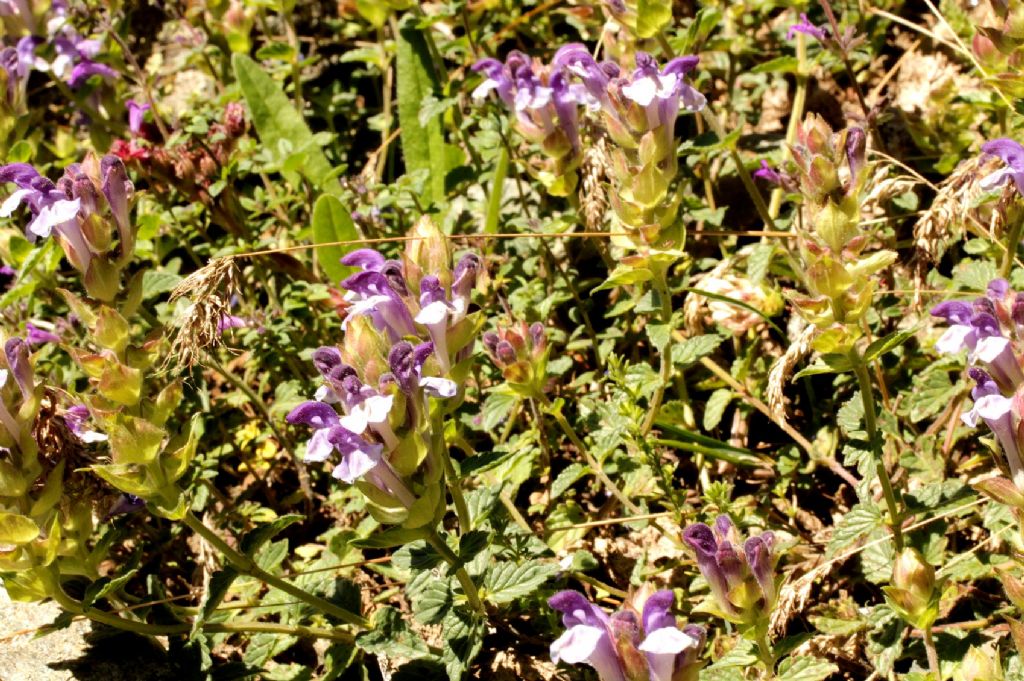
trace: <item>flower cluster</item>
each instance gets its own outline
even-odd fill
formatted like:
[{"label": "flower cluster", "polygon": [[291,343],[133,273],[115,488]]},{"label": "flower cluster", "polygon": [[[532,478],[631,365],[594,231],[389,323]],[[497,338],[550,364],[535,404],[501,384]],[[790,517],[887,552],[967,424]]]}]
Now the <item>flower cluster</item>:
[{"label": "flower cluster", "polygon": [[1005,279],[996,279],[989,283],[985,295],[972,301],[947,301],[932,307],[931,314],[946,321],[949,325],[934,347],[943,354],[957,353],[966,349],[972,366],[967,373],[976,382],[971,394],[975,403],[970,411],[962,415],[963,422],[973,427],[981,420],[994,432],[1001,446],[1014,483],[1024,492],[1024,465],[1018,433],[1022,418],[1019,390],[1024,384],[1024,372],[1013,344],[1024,330],[1024,293],[1014,293]]},{"label": "flower cluster", "polygon": [[703,609],[744,627],[764,627],[778,596],[775,573],[776,556],[773,551],[775,540],[773,532],[765,532],[742,541],[737,529],[728,516],[722,515],[717,518],[713,528],[701,523],[691,525],[684,530],[683,539],[695,551],[698,568],[709,586],[712,599],[704,605]]},{"label": "flower cluster", "polygon": [[340,283],[350,306],[344,324],[345,334],[342,347],[322,347],[313,354],[313,362],[324,381],[314,400],[301,404],[288,415],[288,422],[315,428],[306,448],[306,461],[322,462],[338,454],[333,477],[358,485],[373,503],[374,512],[382,522],[401,522],[416,528],[432,520],[443,501],[439,482],[443,469],[433,445],[430,398],[454,398],[468,370],[467,360],[479,326],[479,315],[469,313],[470,300],[482,263],[474,253],[465,254],[452,269],[446,239],[428,219],[417,224],[402,261],[389,259],[368,248],[346,254],[341,263],[361,269]]},{"label": "flower cluster", "polygon": [[[812,114],[799,126],[796,143],[790,147],[794,161],[786,172],[777,174],[779,183],[793,187],[802,195],[807,224],[799,231],[799,244],[804,266],[804,280],[810,296],[793,296],[797,310],[820,329],[835,323],[837,329],[850,336],[836,346],[852,341],[857,332],[856,323],[870,306],[876,285],[874,275],[895,261],[897,253],[887,250],[864,253],[871,237],[860,228],[861,201],[870,172],[866,159],[866,137],[862,128],[850,127],[836,133],[818,115]],[[773,172],[769,169],[761,175],[766,176]]]},{"label": "flower cluster", "polygon": [[508,383],[519,394],[528,398],[540,398],[544,393],[548,352],[546,334],[543,323],[537,322],[528,326],[522,321],[518,329],[505,328],[485,333],[481,339],[485,349]]},{"label": "flower cluster", "polygon": [[[100,40],[84,38],[70,22],[69,9],[66,0],[55,0],[49,3],[34,3],[27,0],[4,0],[0,5],[0,18],[11,35],[24,36],[19,40],[17,48],[23,64],[30,65],[37,70],[52,72],[56,77],[66,81],[73,88],[78,88],[94,75],[107,79],[115,79],[119,75],[111,67],[95,60],[101,49]],[[52,49],[52,59],[47,59],[35,54],[43,44]]]},{"label": "flower cluster", "polygon": [[635,609],[631,604],[610,615],[575,591],[562,591],[548,600],[551,607],[561,613],[566,632],[551,645],[551,657],[554,662],[564,661],[571,664],[588,664],[596,670],[601,681],[631,681],[641,679],[653,681],[696,681],[701,665],[700,656],[706,640],[706,632],[702,627],[690,624],[680,627],[671,611],[674,603],[673,591],[666,590],[653,593]]},{"label": "flower cluster", "polygon": [[616,187],[612,194],[612,205],[623,226],[636,233],[633,245],[654,244],[663,230],[675,221],[679,200],[667,200],[669,186],[677,171],[674,124],[681,109],[695,113],[705,106],[705,98],[684,80],[699,62],[696,56],[679,57],[660,68],[651,54],[636,52],[634,69],[629,71],[610,61],[598,63],[581,43],[560,47],[548,68],[536,66],[523,53],[511,52],[504,64],[493,59],[482,60],[473,67],[487,77],[474,93],[479,98],[493,91],[517,114],[517,128],[530,140],[540,144],[547,154],[557,160],[557,174],[545,180],[552,193],[567,195],[576,187],[576,168],[580,161],[579,108],[594,115],[617,148],[612,153],[611,168]]},{"label": "flower cluster", "polygon": [[0,184],[12,183],[19,187],[0,206],[0,217],[8,217],[22,204],[27,205],[32,216],[25,229],[30,241],[51,236],[59,242],[72,265],[83,274],[86,287],[90,294],[101,300],[111,300],[118,290],[120,271],[132,256],[135,244],[135,232],[129,214],[129,205],[133,190],[124,165],[116,156],[108,155],[100,159],[90,155],[82,164],[74,163],[66,167],[63,176],[55,183],[43,176],[30,164],[18,163],[0,166]]}]

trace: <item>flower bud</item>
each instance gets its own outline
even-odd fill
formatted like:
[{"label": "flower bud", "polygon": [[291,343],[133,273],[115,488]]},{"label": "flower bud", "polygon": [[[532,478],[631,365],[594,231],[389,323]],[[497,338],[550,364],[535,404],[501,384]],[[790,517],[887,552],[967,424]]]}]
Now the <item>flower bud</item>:
[{"label": "flower bud", "polygon": [[936,589],[936,577],[934,567],[927,563],[917,550],[909,547],[904,549],[895,562],[891,585],[883,588],[890,605],[906,622],[920,629],[928,629],[938,616],[938,595]]},{"label": "flower bud", "polygon": [[1000,663],[998,653],[990,643],[982,646],[971,646],[953,676],[954,681],[1003,681],[1004,676]]}]

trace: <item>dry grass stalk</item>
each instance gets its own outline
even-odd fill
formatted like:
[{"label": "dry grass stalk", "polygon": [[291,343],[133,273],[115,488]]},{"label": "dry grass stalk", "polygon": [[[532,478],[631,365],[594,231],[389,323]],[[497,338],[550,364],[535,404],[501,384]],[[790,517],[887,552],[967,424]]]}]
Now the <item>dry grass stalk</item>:
[{"label": "dry grass stalk", "polygon": [[586,226],[590,230],[599,230],[603,224],[609,206],[604,187],[604,183],[607,177],[610,163],[605,138],[602,134],[594,137],[593,143],[586,146],[581,164],[581,172],[582,180],[580,194],[580,203]]},{"label": "dry grass stalk", "polygon": [[769,372],[766,394],[767,402],[774,418],[781,422],[786,423],[786,416],[784,388],[790,377],[794,368],[810,354],[812,341],[815,335],[816,329],[813,325],[807,325],[797,337],[782,356],[774,362]]},{"label": "dry grass stalk", "polygon": [[914,238],[919,258],[927,262],[936,263],[952,241],[962,236],[965,222],[970,218],[974,201],[983,191],[978,185],[978,181],[984,174],[982,166],[987,164],[978,157],[972,157],[959,164],[952,174],[938,186],[938,191],[931,205],[914,225]]},{"label": "dry grass stalk", "polygon": [[176,358],[180,366],[190,368],[197,364],[206,350],[219,346],[222,341],[222,322],[230,313],[230,300],[236,289],[236,272],[232,257],[213,260],[184,279],[172,290],[170,298],[172,302],[180,298],[189,298],[192,302],[186,310],[172,342],[172,350],[167,359]]}]

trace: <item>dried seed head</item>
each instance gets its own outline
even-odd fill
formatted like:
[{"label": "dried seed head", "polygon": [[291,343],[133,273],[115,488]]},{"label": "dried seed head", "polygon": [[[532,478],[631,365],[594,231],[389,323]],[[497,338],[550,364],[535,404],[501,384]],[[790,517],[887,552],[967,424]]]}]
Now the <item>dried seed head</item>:
[{"label": "dried seed head", "polygon": [[594,231],[600,229],[603,224],[608,207],[608,202],[604,187],[607,180],[610,161],[607,149],[605,135],[599,134],[592,137],[592,142],[586,146],[583,156],[581,166],[582,184],[580,192],[580,204],[586,226],[589,230]]},{"label": "dried seed head", "polygon": [[197,364],[206,350],[216,347],[222,343],[222,321],[230,312],[230,301],[236,289],[236,271],[232,258],[217,258],[193,273],[180,282],[171,292],[170,301],[185,297],[192,301],[182,318],[172,342],[172,351],[166,359],[177,358],[180,367],[190,368]]}]

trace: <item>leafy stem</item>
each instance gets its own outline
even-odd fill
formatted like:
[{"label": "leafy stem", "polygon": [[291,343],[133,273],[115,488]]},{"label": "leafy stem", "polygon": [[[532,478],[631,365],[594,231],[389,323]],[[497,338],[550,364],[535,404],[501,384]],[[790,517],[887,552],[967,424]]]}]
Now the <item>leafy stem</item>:
[{"label": "leafy stem", "polygon": [[432,447],[443,463],[448,489],[452,497],[459,523],[460,533],[466,533],[471,527],[471,517],[461,487],[462,481],[455,469],[445,442],[444,425],[443,415],[439,409],[435,409],[431,416]]},{"label": "leafy stem", "polygon": [[871,381],[866,362],[856,349],[850,349],[849,358],[858,382],[864,409],[865,428],[876,467],[876,472],[882,487],[890,518],[890,524],[897,553],[903,549],[903,543],[901,519],[899,508],[898,492],[894,489],[884,461],[884,453],[877,425],[877,410]]},{"label": "leafy stem", "polygon": [[759,659],[765,667],[765,680],[775,679],[775,657],[774,652],[768,637],[767,625],[758,625],[755,634],[755,642],[757,649]]},{"label": "leafy stem", "polygon": [[233,548],[195,516],[192,512],[188,511],[182,519],[183,523],[221,553],[230,564],[240,573],[258,580],[288,594],[322,612],[346,623],[366,629],[372,628],[370,622],[361,616],[344,609],[263,570],[249,557]]},{"label": "leafy stem", "polygon": [[930,626],[922,630],[923,636],[923,640],[926,652],[931,677],[937,680],[941,679],[939,663],[938,657],[934,641],[932,627]]},{"label": "leafy stem", "polygon": [[449,547],[445,541],[434,529],[426,537],[427,542],[432,546],[453,569],[471,607],[480,614],[486,615],[486,611],[479,595],[479,590],[463,564],[462,560]]},{"label": "leafy stem", "polygon": [[[659,383],[651,400],[648,412],[641,427],[641,436],[645,436],[649,433],[653,426],[661,407],[666,389],[671,379],[672,366],[671,355],[671,333],[669,339],[660,354]],[[667,267],[654,267],[654,276],[652,280],[652,285],[660,300],[662,323],[670,326],[672,321],[672,309],[671,296],[667,283]]]},{"label": "leafy stem", "polygon": [[1003,257],[1003,261],[1001,265],[1000,276],[1004,278],[1009,278],[1016,257],[1017,249],[1020,242],[1024,225],[1024,216],[1015,220],[1009,231],[1006,246],[1006,250]]},{"label": "leafy stem", "polygon": [[633,514],[639,514],[643,511],[625,495],[605,473],[599,461],[592,455],[575,430],[560,410],[548,400],[545,395],[541,397],[547,412],[553,416],[563,432],[569,439],[584,458],[599,480],[611,494]]}]

